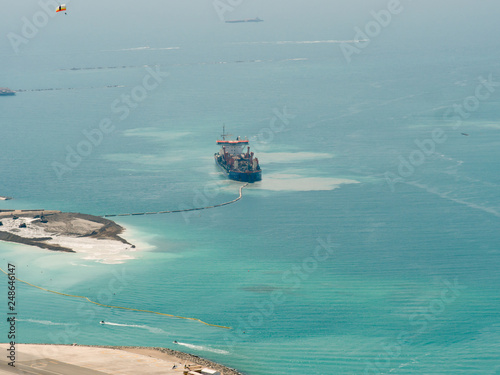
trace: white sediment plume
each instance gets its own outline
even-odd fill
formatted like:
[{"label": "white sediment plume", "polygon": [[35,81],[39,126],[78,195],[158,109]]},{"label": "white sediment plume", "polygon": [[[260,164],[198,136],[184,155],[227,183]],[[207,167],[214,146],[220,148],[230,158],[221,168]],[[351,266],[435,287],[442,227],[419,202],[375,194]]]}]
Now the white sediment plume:
[{"label": "white sediment plume", "polygon": [[323,191],[336,189],[343,184],[350,184],[359,183],[359,181],[339,178],[321,177],[307,177],[295,174],[284,174],[276,173],[274,174],[266,175],[261,182],[255,183],[253,187],[265,190],[278,191]]},{"label": "white sediment plume", "polygon": [[72,237],[59,235],[55,235],[52,240],[46,241],[48,243],[59,245],[71,249],[77,253],[83,255],[83,259],[97,261],[95,262],[110,264],[118,264],[123,263],[128,260],[134,259],[134,253],[137,249],[128,244],[122,243],[118,241],[92,238],[88,237]]},{"label": "white sediment plume", "polygon": [[258,156],[260,160],[265,161],[266,164],[273,163],[297,163],[310,161],[314,160],[329,159],[335,156],[329,153],[311,152],[260,152]]}]

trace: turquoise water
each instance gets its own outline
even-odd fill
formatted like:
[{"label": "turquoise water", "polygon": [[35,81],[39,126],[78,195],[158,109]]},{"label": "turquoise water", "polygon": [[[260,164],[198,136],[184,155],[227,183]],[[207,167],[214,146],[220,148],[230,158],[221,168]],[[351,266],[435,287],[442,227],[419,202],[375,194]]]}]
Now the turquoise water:
[{"label": "turquoise water", "polygon": [[[193,353],[226,364],[250,375],[317,373],[321,374],[496,374],[499,364],[499,234],[498,113],[500,94],[494,84],[487,98],[473,101],[478,86],[491,75],[493,82],[500,81],[498,47],[485,50],[468,40],[443,47],[413,39],[401,46],[398,23],[347,62],[334,39],[352,40],[350,25],[342,39],[328,29],[284,31],[265,21],[253,35],[247,25],[230,34],[212,13],[213,34],[196,37],[196,32],[162,37],[147,28],[139,35],[113,33],[99,43],[96,32],[74,44],[64,37],[59,47],[49,42],[59,20],[51,23],[16,56],[7,44],[0,51],[8,65],[0,71],[1,85],[26,90],[58,88],[62,90],[26,91],[0,101],[2,173],[0,193],[16,199],[0,202],[0,208],[45,208],[99,215],[187,208],[233,200],[240,184],[224,180],[213,164],[216,139],[224,122],[232,134],[250,137],[264,172],[263,181],[244,190],[244,198],[233,205],[194,213],[128,217],[116,220],[127,229],[125,236],[138,245],[133,259],[120,264],[97,263],[77,254],[62,254],[1,242],[2,267],[14,262],[19,278],[55,291],[86,296],[103,303],[190,317],[234,328],[230,331],[194,322],[145,313],[105,308],[17,284],[19,342],[162,346]],[[150,72],[145,66],[169,74],[121,119],[122,95],[132,95]],[[88,154],[68,166],[67,155],[86,139],[82,132],[96,130],[103,119],[109,119],[113,128]],[[457,120],[445,114],[455,104],[475,107]],[[67,167],[61,176],[54,168],[54,162]],[[420,152],[416,143],[428,145],[429,154]],[[71,33],[71,25],[63,24],[64,33]],[[115,324],[102,326],[101,319]]]}]

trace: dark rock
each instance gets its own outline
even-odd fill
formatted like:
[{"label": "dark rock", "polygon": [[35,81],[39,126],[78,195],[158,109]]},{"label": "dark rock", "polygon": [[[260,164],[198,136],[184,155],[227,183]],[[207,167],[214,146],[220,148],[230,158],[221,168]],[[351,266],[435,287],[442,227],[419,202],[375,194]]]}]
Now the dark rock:
[{"label": "dark rock", "polygon": [[5,241],[19,243],[37,247],[44,248],[49,250],[58,251],[68,252],[75,253],[72,249],[67,248],[57,245],[48,244],[43,242],[44,241],[51,238],[24,238],[20,236],[11,233],[5,232],[0,231],[0,240]]}]

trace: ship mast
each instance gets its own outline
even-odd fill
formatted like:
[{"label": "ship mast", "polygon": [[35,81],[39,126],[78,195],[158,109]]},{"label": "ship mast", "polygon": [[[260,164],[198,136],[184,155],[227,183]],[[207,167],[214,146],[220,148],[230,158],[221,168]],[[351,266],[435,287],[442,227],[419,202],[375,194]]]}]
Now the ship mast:
[{"label": "ship mast", "polygon": [[223,132],[221,136],[223,141],[224,139],[225,141],[225,137],[227,136],[231,136],[233,134],[226,134],[225,131],[225,124],[223,124]]}]

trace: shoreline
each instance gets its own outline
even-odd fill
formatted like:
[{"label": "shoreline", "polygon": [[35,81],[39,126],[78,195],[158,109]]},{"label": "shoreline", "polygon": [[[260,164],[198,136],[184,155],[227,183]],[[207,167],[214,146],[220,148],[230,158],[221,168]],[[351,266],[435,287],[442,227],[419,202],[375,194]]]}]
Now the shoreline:
[{"label": "shoreline", "polygon": [[[167,348],[159,347],[133,346],[94,345],[66,344],[38,344],[16,343],[17,359],[17,363],[23,363],[19,359],[20,356],[26,355],[31,361],[35,355],[44,360],[52,359],[75,365],[79,365],[75,359],[85,356],[94,360],[95,364],[91,364],[86,361],[86,368],[91,369],[94,367],[102,367],[102,363],[106,361],[109,354],[102,351],[96,352],[95,349],[113,350],[117,350],[119,355],[113,363],[114,371],[121,365],[129,369],[131,358],[135,362],[139,362],[137,358],[142,358],[142,364],[139,366],[144,366],[144,360],[156,365],[160,360],[164,369],[161,374],[179,374],[191,367],[191,369],[198,367],[208,368],[218,371],[223,375],[245,375],[235,369],[207,359],[199,356]],[[0,343],[1,346],[8,346],[8,343]],[[59,351],[53,351],[59,348]],[[176,367],[172,367],[175,363]],[[117,354],[113,352],[110,354]]]},{"label": "shoreline", "polygon": [[185,361],[187,361],[222,372],[225,375],[244,375],[244,374],[235,369],[199,356],[175,350],[167,348],[157,347],[131,346],[119,346],[87,345],[75,345],[82,347],[94,347],[114,349],[135,352],[135,350],[150,352],[150,354],[144,354],[153,357],[156,351],[159,355],[164,354]]}]

